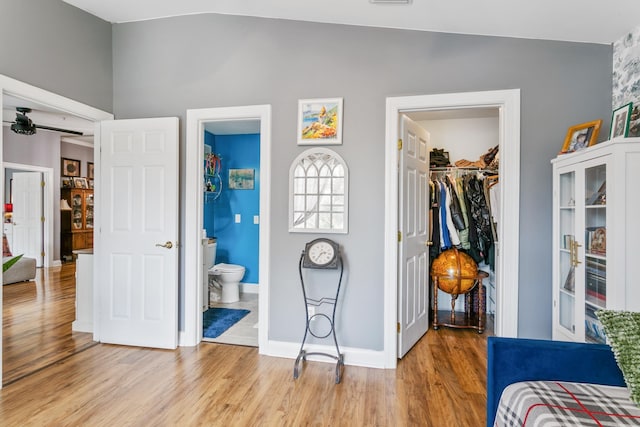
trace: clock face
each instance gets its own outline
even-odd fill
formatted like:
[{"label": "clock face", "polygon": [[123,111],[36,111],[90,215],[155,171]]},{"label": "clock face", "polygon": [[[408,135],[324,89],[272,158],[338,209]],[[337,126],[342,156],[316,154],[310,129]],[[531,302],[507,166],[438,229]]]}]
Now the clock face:
[{"label": "clock face", "polygon": [[317,265],[323,266],[328,264],[334,259],[335,255],[335,251],[333,246],[329,243],[325,241],[319,241],[310,246],[308,252],[308,256],[310,261]]}]

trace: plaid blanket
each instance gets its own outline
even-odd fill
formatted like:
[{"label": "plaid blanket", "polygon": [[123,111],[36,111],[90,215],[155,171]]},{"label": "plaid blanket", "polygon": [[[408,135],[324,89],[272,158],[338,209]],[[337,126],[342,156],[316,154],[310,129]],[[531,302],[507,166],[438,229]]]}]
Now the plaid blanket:
[{"label": "plaid blanket", "polygon": [[549,426],[640,426],[640,409],[630,399],[630,394],[628,388],[591,384],[549,381],[530,381],[512,384],[506,387],[501,396],[494,426],[498,427],[507,426],[513,427],[518,426],[536,427]]}]

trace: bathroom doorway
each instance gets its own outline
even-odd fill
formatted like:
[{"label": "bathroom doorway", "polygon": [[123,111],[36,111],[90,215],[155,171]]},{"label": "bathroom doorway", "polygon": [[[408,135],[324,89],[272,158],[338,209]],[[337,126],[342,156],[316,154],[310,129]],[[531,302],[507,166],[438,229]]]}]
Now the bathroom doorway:
[{"label": "bathroom doorway", "polygon": [[[221,341],[226,338],[220,335],[215,341],[258,346],[262,354],[267,342],[268,328],[269,265],[268,260],[269,237],[270,163],[270,105],[187,110],[187,152],[186,161],[189,166],[186,178],[185,265],[196,267],[185,269],[186,297],[185,331],[194,330],[196,336],[188,337],[196,342],[203,340],[204,309],[208,306],[209,265],[211,261],[208,246],[216,239],[216,263],[245,267],[245,271],[239,285],[240,300],[232,304],[214,300],[221,295],[219,289],[212,288],[211,304],[221,308],[247,310],[251,311],[237,323],[237,329],[251,329],[251,344],[244,339]],[[247,228],[255,233],[245,234]],[[205,166],[209,166],[209,176],[205,170]],[[204,153],[208,154],[208,165]],[[249,148],[254,154],[248,155]]]},{"label": "bathroom doorway", "polygon": [[258,320],[260,197],[260,169],[260,120],[244,120],[231,122],[223,121],[204,122],[203,225],[203,337],[203,341],[258,347]]}]

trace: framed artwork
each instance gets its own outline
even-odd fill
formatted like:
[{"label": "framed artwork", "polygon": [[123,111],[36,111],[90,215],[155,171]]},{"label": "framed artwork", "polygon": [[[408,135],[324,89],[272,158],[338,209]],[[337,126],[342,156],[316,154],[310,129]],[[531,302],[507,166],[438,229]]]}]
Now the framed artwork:
[{"label": "framed artwork", "polygon": [[337,145],[342,143],[342,120],[343,98],[326,98],[324,99],[307,99],[299,100],[297,134],[297,145]]},{"label": "framed artwork", "polygon": [[629,132],[629,126],[631,117],[632,109],[632,102],[625,105],[614,110],[612,114],[612,119],[611,124],[610,135],[609,140],[617,137],[627,137]]},{"label": "framed artwork", "polygon": [[88,186],[86,178],[82,178],[74,177],[73,180],[74,188],[88,189]]},{"label": "framed artwork", "polygon": [[93,179],[89,179],[88,182],[88,188],[90,189],[94,189],[94,181]]},{"label": "framed artwork", "polygon": [[61,188],[73,188],[73,179],[70,177],[61,177]]},{"label": "framed artwork", "polygon": [[69,177],[80,177],[80,171],[81,161],[77,160],[65,158],[61,158],[61,175]]},{"label": "framed artwork", "polygon": [[254,189],[254,169],[229,169],[229,189],[235,189],[250,190]]},{"label": "framed artwork", "polygon": [[95,179],[94,178],[94,163],[92,162],[88,162],[87,165],[87,178],[91,180]]},{"label": "framed artwork", "polygon": [[559,154],[564,154],[577,151],[593,145],[596,143],[600,128],[602,124],[602,119],[569,127],[562,149]]}]

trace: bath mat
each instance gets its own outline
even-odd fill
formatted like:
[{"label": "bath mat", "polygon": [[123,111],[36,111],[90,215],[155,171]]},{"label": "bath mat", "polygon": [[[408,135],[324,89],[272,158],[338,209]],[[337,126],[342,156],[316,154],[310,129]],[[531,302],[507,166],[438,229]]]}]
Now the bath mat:
[{"label": "bath mat", "polygon": [[248,314],[250,313],[250,310],[242,309],[216,308],[210,308],[203,313],[203,336],[206,338],[217,338],[228,329]]}]

